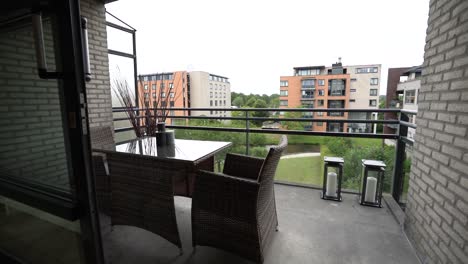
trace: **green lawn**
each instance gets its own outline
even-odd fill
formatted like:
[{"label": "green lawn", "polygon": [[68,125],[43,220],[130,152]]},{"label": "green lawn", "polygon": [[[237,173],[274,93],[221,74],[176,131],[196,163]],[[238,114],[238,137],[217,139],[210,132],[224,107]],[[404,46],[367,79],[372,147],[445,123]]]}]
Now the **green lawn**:
[{"label": "green lawn", "polygon": [[322,166],[321,157],[301,157],[298,158],[281,159],[278,167],[275,179],[285,181],[306,184],[318,185],[321,186],[322,184]]}]

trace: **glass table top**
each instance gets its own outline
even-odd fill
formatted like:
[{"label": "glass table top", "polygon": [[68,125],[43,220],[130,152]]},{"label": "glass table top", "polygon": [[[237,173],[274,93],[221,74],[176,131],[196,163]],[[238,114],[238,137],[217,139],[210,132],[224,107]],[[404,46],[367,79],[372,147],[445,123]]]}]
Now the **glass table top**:
[{"label": "glass table top", "polygon": [[117,152],[164,158],[174,159],[191,162],[195,162],[206,157],[214,154],[232,145],[232,142],[208,141],[175,139],[175,145],[157,146],[155,137],[148,137],[116,144],[116,150]]}]

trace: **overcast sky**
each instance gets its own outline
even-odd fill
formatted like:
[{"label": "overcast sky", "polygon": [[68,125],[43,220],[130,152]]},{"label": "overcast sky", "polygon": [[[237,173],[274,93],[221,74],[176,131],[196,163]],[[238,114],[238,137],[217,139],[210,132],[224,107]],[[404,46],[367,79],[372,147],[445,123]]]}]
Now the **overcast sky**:
[{"label": "overcast sky", "polygon": [[[269,1],[251,0],[222,1],[208,0],[168,0],[164,1],[144,0],[120,0],[105,6],[107,10],[137,29],[138,74],[186,70],[201,70],[230,78],[231,90],[236,92],[264,94],[279,93],[279,77],[293,74],[292,68],[298,66],[322,65],[329,66],[342,56],[343,65],[382,64],[380,95],[386,93],[386,78],[389,67],[402,67],[420,65],[423,61],[424,47],[429,5],[429,0],[324,0],[320,1],[308,0]],[[114,30],[108,30],[109,48],[130,52],[131,41],[129,37]],[[132,66],[129,60],[111,56],[110,61],[111,70],[115,69],[117,64],[124,75],[131,77]]]}]

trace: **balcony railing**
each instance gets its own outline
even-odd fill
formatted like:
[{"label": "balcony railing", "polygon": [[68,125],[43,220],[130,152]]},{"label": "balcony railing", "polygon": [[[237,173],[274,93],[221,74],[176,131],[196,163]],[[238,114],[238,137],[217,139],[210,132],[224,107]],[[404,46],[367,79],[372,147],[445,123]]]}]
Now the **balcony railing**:
[{"label": "balcony railing", "polygon": [[[415,115],[417,111],[412,111],[397,109],[346,109],[336,108],[332,109],[314,108],[238,108],[234,109],[230,108],[172,108],[170,110],[183,112],[192,111],[205,111],[207,112],[215,110],[241,113],[241,115],[235,116],[203,116],[171,115],[166,117],[175,120],[200,120],[237,121],[246,125],[242,127],[214,126],[204,125],[190,125],[187,121],[185,125],[175,124],[169,124],[165,126],[168,128],[186,130],[192,130],[245,133],[245,154],[250,155],[250,143],[252,134],[274,134],[318,136],[344,137],[386,139],[396,140],[395,149],[395,161],[393,175],[391,185],[392,195],[398,203],[402,194],[404,181],[403,164],[405,160],[405,148],[407,144],[413,146],[413,140],[407,137],[408,127],[416,129],[416,125],[409,122],[409,115]],[[350,124],[371,124],[394,125],[398,127],[397,133],[393,134],[377,133],[336,132],[320,131],[311,131],[312,123],[323,123],[327,128],[329,123]],[[329,116],[338,113],[350,112],[373,113],[394,113],[399,114],[399,120],[344,119],[311,118],[304,115],[309,115],[314,112],[327,112]],[[252,123],[265,122],[304,122],[306,123],[301,130],[295,129],[265,129],[252,127]],[[299,113],[300,117],[281,117],[275,115],[271,117],[256,117],[252,115],[259,112],[277,113],[282,112]],[[119,127],[114,129],[116,133],[134,130],[132,127]],[[127,111],[123,108],[114,108],[113,113],[121,113]],[[114,118],[115,122],[127,120],[126,116],[119,118]],[[142,109],[135,108],[134,111],[141,113]],[[144,117],[139,116],[141,121]]]}]

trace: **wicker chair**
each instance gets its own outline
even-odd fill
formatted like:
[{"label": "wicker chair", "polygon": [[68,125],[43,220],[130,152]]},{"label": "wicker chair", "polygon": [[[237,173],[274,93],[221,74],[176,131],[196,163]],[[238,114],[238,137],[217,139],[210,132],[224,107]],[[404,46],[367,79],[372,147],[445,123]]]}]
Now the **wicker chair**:
[{"label": "wicker chair", "polygon": [[[95,178],[95,184],[98,207],[104,214],[110,215],[110,201],[111,197],[110,188],[110,179],[108,166],[105,154],[97,152],[93,152],[92,155],[93,166]],[[115,149],[115,145],[111,128],[112,127],[107,126],[103,127],[90,127],[90,134],[91,144],[93,149],[113,150]]]},{"label": "wicker chair", "polygon": [[226,250],[234,253],[259,263],[264,261],[264,252],[270,241],[278,225],[274,193],[274,177],[282,152],[287,146],[287,137],[283,135],[279,145],[271,148],[266,158],[264,159],[232,154],[227,154],[223,173],[215,173],[207,171],[200,171],[195,181],[195,187],[192,202],[192,238],[193,246],[199,245],[210,246]]},{"label": "wicker chair", "polygon": [[161,236],[179,247],[181,255],[182,253],[182,246],[177,225],[174,200],[173,179],[182,176],[180,170],[174,170],[174,166],[178,165],[174,161],[156,162],[150,157],[138,156],[131,154],[115,152],[107,152],[107,159],[112,177],[111,184],[112,195],[111,204],[111,225],[122,225],[135,226],[152,232]]}]

